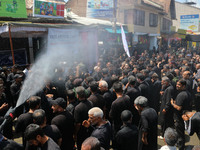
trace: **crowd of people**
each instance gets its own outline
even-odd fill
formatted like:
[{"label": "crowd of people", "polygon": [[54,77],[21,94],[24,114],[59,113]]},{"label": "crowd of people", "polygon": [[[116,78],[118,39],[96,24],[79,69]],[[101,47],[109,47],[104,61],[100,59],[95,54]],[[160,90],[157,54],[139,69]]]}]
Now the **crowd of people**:
[{"label": "crowd of people", "polygon": [[[106,51],[102,54],[92,70],[82,62],[75,62],[71,68],[66,70],[60,66],[56,70],[53,80],[46,80],[44,88],[30,98],[15,111],[15,119],[11,119],[4,127],[0,134],[0,149],[19,149],[34,150],[39,148],[43,150],[98,150],[103,149],[107,150],[111,149],[122,150],[154,150],[158,149],[157,138],[164,139],[166,144],[160,150],[185,149],[185,129],[190,136],[196,133],[199,139],[200,137],[200,56],[199,51],[191,50],[187,50],[184,48],[179,48],[175,51],[170,49],[165,52],[148,51],[140,52],[135,51],[131,57],[127,57],[125,52],[121,51],[117,52],[110,51]],[[6,119],[5,115],[9,108],[16,106],[23,82],[31,71],[27,65],[25,69],[15,64],[10,71],[7,67],[1,68],[0,81],[0,124]],[[18,135],[22,136],[22,145],[13,141],[13,136]],[[158,135],[158,124],[161,128],[161,133]]]}]

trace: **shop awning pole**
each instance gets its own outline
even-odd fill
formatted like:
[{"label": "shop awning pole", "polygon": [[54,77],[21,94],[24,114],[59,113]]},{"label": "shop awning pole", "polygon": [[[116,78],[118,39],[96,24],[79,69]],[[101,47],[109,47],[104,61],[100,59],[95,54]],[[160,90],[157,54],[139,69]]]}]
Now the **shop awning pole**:
[{"label": "shop awning pole", "polygon": [[13,64],[14,66],[15,64],[14,53],[12,40],[11,33],[11,26],[9,24],[9,33],[10,45],[12,54]]}]

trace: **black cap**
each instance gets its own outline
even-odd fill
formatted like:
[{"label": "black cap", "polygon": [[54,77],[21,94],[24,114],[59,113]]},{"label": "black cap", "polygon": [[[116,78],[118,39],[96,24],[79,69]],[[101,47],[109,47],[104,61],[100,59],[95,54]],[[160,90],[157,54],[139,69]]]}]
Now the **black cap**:
[{"label": "black cap", "polygon": [[23,76],[19,74],[15,74],[14,77],[14,79],[20,78],[24,77]]},{"label": "black cap", "polygon": [[59,97],[61,98],[58,98],[54,100],[52,100],[52,105],[58,105],[63,108],[65,109],[66,107],[66,102],[63,98]]}]

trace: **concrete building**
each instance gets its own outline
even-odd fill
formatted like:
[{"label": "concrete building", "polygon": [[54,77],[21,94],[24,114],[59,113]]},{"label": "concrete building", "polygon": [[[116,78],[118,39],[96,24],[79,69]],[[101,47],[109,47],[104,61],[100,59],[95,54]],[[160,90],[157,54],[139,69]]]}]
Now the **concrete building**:
[{"label": "concrete building", "polygon": [[[176,29],[177,32],[179,28],[180,30],[181,28],[181,19],[180,19],[182,15],[194,15],[198,14],[200,17],[200,8],[195,7],[184,3],[176,2],[175,3],[176,13],[177,19],[175,20],[173,20],[173,25]],[[200,30],[199,26],[198,28],[198,32],[197,30],[198,33]]]},{"label": "concrete building", "polygon": [[[176,18],[175,7],[175,1],[173,0],[133,0],[118,0],[117,2],[116,13],[116,21],[127,25],[129,32],[133,32],[133,44],[137,44],[140,48],[144,49],[148,49],[152,50],[154,46],[156,49],[158,46],[157,42],[157,38],[161,36],[161,33],[169,33],[172,22],[171,20]],[[87,15],[87,4],[88,0],[69,0],[65,7],[69,8],[74,13],[82,17],[86,17]],[[100,18],[113,22],[114,18]]]}]

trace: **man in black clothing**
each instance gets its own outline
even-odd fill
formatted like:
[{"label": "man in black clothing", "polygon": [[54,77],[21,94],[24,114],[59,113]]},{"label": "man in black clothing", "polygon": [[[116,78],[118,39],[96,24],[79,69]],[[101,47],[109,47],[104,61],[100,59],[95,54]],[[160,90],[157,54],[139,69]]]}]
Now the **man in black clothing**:
[{"label": "man in black clothing", "polygon": [[162,96],[161,94],[161,102],[160,113],[159,120],[161,125],[161,129],[162,137],[164,137],[165,130],[169,127],[173,127],[174,123],[173,116],[173,107],[171,105],[171,98],[175,97],[174,96],[174,89],[170,82],[170,79],[167,77],[163,77],[162,80],[162,84],[163,88],[161,92]]},{"label": "man in black clothing", "polygon": [[123,121],[123,125],[119,131],[117,133],[115,139],[116,137],[116,144],[117,150],[130,150],[137,149],[138,143],[138,130],[136,126],[132,124],[132,113],[128,110],[124,110],[121,114],[121,120]]},{"label": "man in black clothing", "polygon": [[149,108],[148,105],[148,99],[142,96],[140,96],[136,98],[134,102],[135,103],[135,107],[139,112],[140,116],[141,116],[138,128],[139,128],[138,146],[138,150],[157,150],[157,121],[158,117],[156,112],[153,108]]},{"label": "man in black clothing", "polygon": [[111,92],[108,88],[108,85],[106,81],[102,80],[100,81],[99,82],[99,89],[101,93],[102,94],[105,101],[105,113],[104,111],[105,118],[109,120],[110,122],[109,114],[111,107],[112,102],[114,101],[113,96]]},{"label": "man in black clothing", "polygon": [[59,146],[49,137],[45,135],[42,129],[39,125],[34,124],[30,124],[29,127],[28,125],[25,131],[25,137],[28,143],[28,145],[33,146],[34,146],[41,149],[42,150],[60,150]]},{"label": "man in black clothing", "polygon": [[74,140],[77,141],[77,146],[78,150],[82,149],[81,148],[81,145],[82,143],[89,135],[87,131],[87,130],[88,129],[81,125],[83,121],[88,119],[88,111],[92,108],[93,104],[89,101],[86,98],[85,88],[81,86],[80,86],[76,88],[77,95],[78,101],[79,99],[79,104],[75,107],[74,114],[75,123],[75,127]]},{"label": "man in black clothing", "polygon": [[72,150],[74,146],[73,134],[74,128],[74,119],[72,115],[72,114],[65,110],[66,106],[66,101],[62,98],[61,97],[54,100],[52,100],[52,106],[53,112],[55,115],[51,122],[52,125],[56,125],[60,131],[62,135],[62,140],[61,147],[60,145],[61,150],[65,150],[66,149]]},{"label": "man in black clothing", "polygon": [[6,80],[9,85],[11,85],[14,81],[14,77],[18,70],[18,65],[14,65],[13,67],[12,65],[12,72],[7,76],[7,80]]},{"label": "man in black clothing", "polygon": [[185,147],[185,139],[184,126],[184,122],[182,118],[182,114],[184,110],[189,110],[191,109],[190,104],[190,100],[191,96],[189,92],[186,89],[186,81],[183,79],[182,79],[178,81],[176,87],[179,92],[179,93],[176,98],[175,101],[172,99],[171,100],[171,105],[173,106],[174,110],[174,116],[175,128],[177,132],[178,136],[178,141],[177,143],[180,150],[183,150]]},{"label": "man in black clothing", "polygon": [[[128,82],[125,88],[124,93],[130,97],[131,105],[134,106],[134,101],[137,97],[141,95],[141,94],[139,90],[136,86],[136,78],[133,76],[129,76],[128,78]],[[140,116],[139,115],[138,111],[134,108],[136,107],[133,107],[133,112],[132,110],[133,117],[133,119],[132,117],[134,123],[137,125],[138,125]]]},{"label": "man in black clothing", "polygon": [[101,145],[105,150],[109,150],[110,146],[110,142],[112,135],[111,125],[110,122],[103,119],[103,112],[100,108],[96,107],[91,108],[88,113],[89,118],[88,120],[84,120],[82,124],[84,126],[90,130],[91,134],[90,136],[95,137],[100,141]]},{"label": "man in black clothing", "polygon": [[78,102],[75,96],[75,92],[72,90],[67,90],[67,105],[66,110],[68,110],[74,117],[74,110],[76,106],[77,104],[78,106]]},{"label": "man in black clothing", "polygon": [[13,106],[15,106],[17,102],[21,89],[22,83],[22,78],[23,76],[19,74],[15,74],[14,76],[14,80],[15,80],[10,87],[10,91],[13,99]]},{"label": "man in black clothing", "polygon": [[34,111],[33,116],[33,122],[38,125],[42,128],[45,134],[46,135],[52,138],[54,141],[55,142],[60,146],[61,146],[62,138],[62,136],[59,130],[56,125],[47,125],[46,122],[47,122],[46,118],[45,111],[41,109],[38,109]]},{"label": "man in black clothing", "polygon": [[140,89],[141,95],[142,96],[146,97],[149,101],[147,102],[150,104],[147,104],[151,107],[153,104],[154,103],[149,100],[151,98],[149,85],[145,80],[145,76],[143,74],[139,73],[137,75],[137,80],[139,84],[138,88]]},{"label": "man in black clothing", "polygon": [[120,128],[122,125],[123,124],[120,118],[121,114],[121,112],[125,110],[129,110],[132,111],[131,106],[132,106],[130,100],[129,96],[125,95],[123,95],[123,91],[122,86],[124,85],[120,82],[117,82],[113,84],[113,88],[114,88],[113,90],[116,94],[117,95],[117,99],[112,103],[110,112],[110,116],[113,122],[114,130],[114,136],[120,129]]},{"label": "man in black clothing", "polygon": [[162,86],[161,85],[161,81],[159,80],[159,76],[155,73],[153,73],[151,77],[152,85],[151,96],[153,104],[154,102],[153,107],[156,111],[158,113],[160,106],[160,91]]},{"label": "man in black clothing", "polygon": [[24,132],[26,128],[29,124],[33,123],[33,120],[32,115],[35,110],[40,108],[40,105],[41,101],[40,97],[36,96],[33,96],[28,99],[29,107],[29,111],[27,113],[21,114],[18,118],[16,122],[15,128],[15,132],[18,133],[22,133],[22,136],[23,144],[25,147],[26,142],[25,144],[24,133]]},{"label": "man in black clothing", "polygon": [[[0,84],[0,123],[1,125],[5,118],[4,117],[4,116],[8,110],[10,106],[9,107],[9,103],[6,97],[6,94],[4,92],[4,88],[3,84]],[[9,124],[5,126],[2,132],[4,135],[5,136],[10,139],[14,138],[13,137],[12,130],[12,125],[14,124],[10,123]]]},{"label": "man in black clothing", "polygon": [[108,73],[108,69],[107,68],[103,68],[102,70],[102,74],[103,78],[101,79],[105,80],[108,84],[108,86],[110,89],[112,85],[111,84],[111,79]]},{"label": "man in black clothing", "polygon": [[87,99],[93,103],[93,107],[98,107],[102,110],[104,111],[105,109],[105,101],[103,97],[103,96],[98,93],[97,94],[98,87],[98,83],[96,81],[92,81],[89,85],[90,90],[91,94],[89,98]]},{"label": "man in black clothing", "polygon": [[196,132],[197,135],[200,141],[200,112],[195,112],[185,111],[182,116],[183,121],[184,119],[185,128],[189,135],[191,136]]}]

